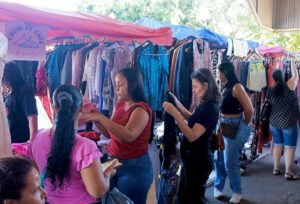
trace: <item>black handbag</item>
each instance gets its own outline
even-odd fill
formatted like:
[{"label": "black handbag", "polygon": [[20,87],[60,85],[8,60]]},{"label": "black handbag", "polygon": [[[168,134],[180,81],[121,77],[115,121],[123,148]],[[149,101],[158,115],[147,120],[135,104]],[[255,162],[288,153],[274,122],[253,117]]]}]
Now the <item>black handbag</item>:
[{"label": "black handbag", "polygon": [[266,94],[266,95],[263,105],[261,113],[261,120],[262,122],[266,122],[268,123],[270,118],[271,110],[271,103],[269,95],[269,90]]},{"label": "black handbag", "polygon": [[269,124],[271,112],[272,105],[271,107],[271,101],[269,95],[269,90],[266,94],[262,107],[261,112],[260,119],[262,123],[262,130],[263,138],[266,142],[268,140],[270,131],[269,128]]}]

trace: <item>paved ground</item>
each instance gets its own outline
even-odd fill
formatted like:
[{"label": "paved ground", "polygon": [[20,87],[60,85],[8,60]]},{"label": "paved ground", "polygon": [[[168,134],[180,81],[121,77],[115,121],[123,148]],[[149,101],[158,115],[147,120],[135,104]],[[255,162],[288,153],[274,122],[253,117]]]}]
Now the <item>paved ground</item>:
[{"label": "paved ground", "polygon": [[[242,178],[243,199],[239,204],[300,204],[300,180],[292,181],[286,181],[283,176],[273,176],[272,173],[273,166],[272,163],[272,157],[268,156],[263,157],[248,165],[246,173]],[[213,196],[213,186],[208,187],[206,194],[207,199],[209,204],[221,204],[228,203],[231,195],[231,191],[229,185],[228,178],[226,184],[224,191],[223,192],[228,196],[221,200],[222,201],[216,200]],[[299,168],[295,168],[294,172],[299,173],[300,169]],[[282,158],[282,170],[284,170],[284,164]]]}]

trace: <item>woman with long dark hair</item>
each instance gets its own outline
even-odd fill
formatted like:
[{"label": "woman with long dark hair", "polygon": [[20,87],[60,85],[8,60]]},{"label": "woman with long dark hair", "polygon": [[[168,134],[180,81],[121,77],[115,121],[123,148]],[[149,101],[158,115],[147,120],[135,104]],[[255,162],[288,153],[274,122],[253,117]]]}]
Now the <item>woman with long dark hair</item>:
[{"label": "woman with long dark hair", "polygon": [[[179,102],[177,98],[173,95],[177,107],[168,102],[164,102],[163,106],[165,111],[173,116],[184,135],[180,148],[181,158],[183,162],[183,166],[181,170],[178,194],[178,198],[181,204],[190,203],[196,203],[198,204],[205,203],[205,195],[206,183],[213,168],[213,164],[211,148],[211,136],[216,127],[219,116],[219,111],[220,93],[215,80],[210,70],[206,68],[202,68],[192,74],[192,92],[200,99],[200,103],[192,114]],[[184,123],[187,119],[188,124]]]},{"label": "woman with long dark hair", "polygon": [[147,194],[153,179],[152,164],[148,152],[148,142],[151,136],[152,116],[152,110],[146,102],[146,96],[145,98],[142,76],[139,70],[135,68],[126,68],[117,73],[115,77],[115,92],[119,101],[113,114],[111,120],[100,113],[84,113],[81,118],[87,121],[93,121],[103,134],[111,138],[108,148],[108,152],[111,157],[118,158],[125,165],[122,167],[117,169],[116,175],[111,180],[111,188],[116,187],[136,204],[146,204]]},{"label": "woman with long dark hair", "polygon": [[[226,177],[228,176],[233,194],[230,200],[230,203],[239,203],[242,198],[241,178],[240,171],[240,161],[239,159],[245,144],[250,136],[252,124],[251,122],[253,113],[253,107],[250,100],[243,87],[239,82],[236,75],[234,66],[230,61],[219,64],[219,77],[222,84],[222,99],[220,109],[221,115],[220,124],[225,144],[225,150],[222,152],[219,160],[216,152],[215,157],[215,166],[216,176],[214,184],[214,197],[219,198],[223,196],[222,191],[224,187]],[[229,127],[229,130],[233,130],[234,134],[229,131],[225,132],[225,128],[223,130],[222,127]]]},{"label": "woman with long dark hair", "polygon": [[20,143],[28,141],[38,129],[37,116],[38,112],[37,111],[36,101],[33,92],[27,85],[20,72],[16,64],[12,62],[10,62],[5,65],[3,77],[2,82],[3,92],[5,104],[7,108],[9,125],[11,135],[11,139],[12,143]]},{"label": "woman with long dark hair", "polygon": [[40,130],[34,137],[31,144],[32,157],[37,164],[41,173],[45,179],[45,189],[48,194],[47,199],[49,203],[73,203],[83,204],[96,202],[96,199],[102,196],[109,189],[109,181],[111,174],[115,172],[112,167],[102,173],[100,162],[101,154],[95,143],[88,139],[80,136],[76,134],[76,128],[81,110],[82,106],[82,96],[78,89],[70,85],[62,85],[57,88],[53,95],[52,100],[55,117],[55,122],[52,128]]},{"label": "woman with long dark hair", "polygon": [[271,88],[269,95],[271,103],[270,125],[270,129],[273,136],[274,145],[273,154],[273,159],[274,163],[273,174],[276,175],[281,175],[280,166],[280,160],[284,145],[285,153],[285,178],[288,180],[293,180],[299,178],[292,173],[292,167],[294,162],[295,150],[297,142],[298,136],[298,121],[299,117],[298,100],[295,90],[296,89],[299,77],[298,75],[296,66],[293,61],[291,64],[292,77],[285,83],[282,71],[278,69],[273,72],[272,76],[275,82],[274,88]]},{"label": "woman with long dark hair", "polygon": [[0,159],[0,204],[8,204],[12,203],[25,204],[44,204],[46,195],[45,191],[41,188],[40,181],[40,176],[38,171],[30,160],[24,158],[18,157],[4,157]]}]

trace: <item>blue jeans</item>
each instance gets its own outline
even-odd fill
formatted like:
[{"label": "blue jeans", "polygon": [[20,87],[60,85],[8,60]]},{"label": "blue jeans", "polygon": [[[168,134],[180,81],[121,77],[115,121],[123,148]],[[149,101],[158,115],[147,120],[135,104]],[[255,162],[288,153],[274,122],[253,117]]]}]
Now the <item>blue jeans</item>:
[{"label": "blue jeans", "polygon": [[152,165],[149,154],[147,153],[135,159],[123,160],[119,160],[123,163],[123,167],[119,168],[114,176],[110,180],[110,190],[115,187],[121,192],[131,199],[135,204],[146,204],[147,194],[149,190],[153,180],[153,174]]},{"label": "blue jeans", "polygon": [[284,145],[287,147],[296,147],[297,143],[298,135],[298,123],[293,126],[289,128],[283,129],[279,129],[274,127],[270,125],[270,129],[273,136],[274,144],[277,145]]},{"label": "blue jeans", "polygon": [[[221,152],[220,156],[220,160],[218,162],[218,156],[217,151],[214,156],[214,160],[216,175],[214,185],[218,190],[222,191],[224,187],[226,176],[228,176],[230,181],[230,186],[234,194],[235,193],[242,193],[241,183],[240,166],[240,162],[239,158],[243,149],[244,145],[247,141],[249,137],[251,132],[251,128],[247,126],[244,118],[240,119],[240,117],[226,118],[221,117],[220,122],[233,125],[233,127],[239,128],[237,132],[235,138],[224,137],[225,146],[225,150]],[[240,125],[238,126],[240,120]]]}]

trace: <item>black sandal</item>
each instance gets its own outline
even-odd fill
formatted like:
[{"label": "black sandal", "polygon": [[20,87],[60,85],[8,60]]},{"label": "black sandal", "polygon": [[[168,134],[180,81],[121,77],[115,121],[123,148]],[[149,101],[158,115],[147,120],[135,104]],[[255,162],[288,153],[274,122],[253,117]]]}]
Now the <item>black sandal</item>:
[{"label": "black sandal", "polygon": [[279,170],[273,170],[273,174],[274,176],[278,176],[282,174],[283,172]]},{"label": "black sandal", "polygon": [[285,179],[290,181],[293,180],[298,180],[299,178],[300,177],[289,173],[285,173]]}]

